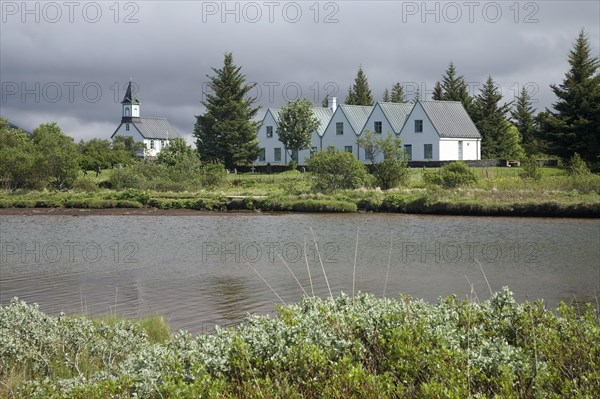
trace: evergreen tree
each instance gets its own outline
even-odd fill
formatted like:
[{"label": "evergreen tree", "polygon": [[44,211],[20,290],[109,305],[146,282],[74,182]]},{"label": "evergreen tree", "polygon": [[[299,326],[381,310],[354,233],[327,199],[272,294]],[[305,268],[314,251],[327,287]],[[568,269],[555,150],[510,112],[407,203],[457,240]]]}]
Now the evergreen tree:
[{"label": "evergreen tree", "polygon": [[393,84],[391,94],[390,101],[396,103],[407,103],[406,98],[404,94],[403,88],[400,82],[397,82]]},{"label": "evergreen tree", "polygon": [[537,152],[537,145],[535,139],[536,130],[534,114],[534,108],[532,107],[531,98],[524,86],[516,100],[515,107],[511,113],[512,119],[520,134],[522,139],[522,145],[526,152],[530,155]]},{"label": "evergreen tree", "polygon": [[390,97],[389,90],[386,88],[384,92],[384,94],[382,100],[384,102],[390,102]]},{"label": "evergreen tree", "polygon": [[[297,99],[293,102],[289,102],[280,110],[277,133],[281,142],[287,150],[292,150],[292,157],[300,150],[307,149],[311,147],[312,132],[318,129],[320,125],[320,121],[315,117],[312,110],[313,106],[312,102],[307,99]],[[299,160],[295,159],[296,163]]]},{"label": "evergreen tree", "polygon": [[413,104],[421,100],[420,88],[418,86],[417,88],[414,95],[412,102]]},{"label": "evergreen tree", "polygon": [[433,101],[434,100],[438,100],[438,101],[443,99],[443,90],[441,85],[439,81],[435,84],[432,96]]},{"label": "evergreen tree", "polygon": [[448,101],[460,101],[470,115],[472,112],[472,100],[468,93],[466,82],[464,80],[463,76],[458,76],[453,62],[450,63],[443,77],[442,75],[441,92],[434,90],[434,96],[438,96],[441,94],[441,100]]},{"label": "evergreen tree", "polygon": [[369,106],[373,104],[373,98],[368,82],[367,78],[361,66],[359,69],[355,78],[354,84],[349,90],[345,103],[349,105],[362,105]]},{"label": "evergreen tree", "polygon": [[475,100],[474,109],[474,121],[478,129],[482,136],[482,158],[487,159],[491,159],[495,158],[506,159],[519,158],[522,154],[522,148],[520,147],[518,130],[511,129],[511,124],[507,121],[506,116],[510,108],[510,104],[498,105],[503,98],[490,75]]},{"label": "evergreen tree", "polygon": [[328,108],[329,106],[329,96],[326,96],[322,101],[322,107],[324,108]]},{"label": "evergreen tree", "polygon": [[599,58],[591,56],[592,52],[587,34],[582,29],[569,54],[568,60],[571,67],[560,85],[550,85],[558,99],[553,105],[554,112],[549,110],[549,116],[546,121],[546,131],[544,137],[548,145],[548,151],[567,160],[578,152],[585,161],[592,163],[600,162],[600,76],[597,72],[599,65]]},{"label": "evergreen tree", "polygon": [[234,168],[236,164],[245,164],[254,161],[259,153],[258,141],[256,136],[258,124],[252,120],[259,108],[253,108],[254,98],[247,98],[247,94],[255,86],[245,84],[245,75],[241,74],[241,67],[236,66],[233,62],[233,57],[231,53],[225,53],[223,69],[212,68],[215,75],[209,77],[210,81],[208,85],[213,92],[212,94],[207,94],[207,100],[201,103],[207,108],[205,114],[197,117],[194,132],[197,148],[201,158],[205,161],[212,162],[223,162],[226,168]]}]

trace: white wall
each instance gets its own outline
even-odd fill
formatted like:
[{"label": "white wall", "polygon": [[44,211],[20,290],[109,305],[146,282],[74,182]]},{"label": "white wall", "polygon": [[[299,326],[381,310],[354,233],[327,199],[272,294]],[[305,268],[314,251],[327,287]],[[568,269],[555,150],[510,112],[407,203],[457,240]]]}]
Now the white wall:
[{"label": "white wall", "polygon": [[[323,135],[322,142],[322,149],[325,149],[330,146],[333,146],[337,149],[344,150],[345,146],[352,146],[352,152],[355,157],[357,157],[358,150],[357,145],[357,137],[345,115],[342,111],[342,108],[338,107],[331,119]],[[337,122],[342,122],[344,125],[344,131],[343,135],[336,135],[336,126]],[[363,151],[360,149],[361,157]]]},{"label": "white wall", "polygon": [[480,159],[479,152],[479,140],[471,139],[466,139],[462,140],[456,139],[448,139],[442,138],[440,141],[440,160],[459,160],[459,141],[462,141],[463,154],[462,155],[462,160],[476,160]]},{"label": "white wall", "polygon": [[[368,130],[374,133],[375,131],[375,122],[382,122],[382,135],[376,135],[377,138],[386,138],[390,134],[395,134],[391,125],[382,110],[378,103],[374,107],[361,132],[359,137],[364,137],[365,131]],[[366,159],[364,150],[361,146],[360,151],[360,156],[359,160],[364,163],[371,163],[371,160]],[[381,162],[383,159],[383,154],[379,154],[374,161],[377,162]]]},{"label": "white wall", "polygon": [[[142,142],[146,144],[143,137],[134,126],[131,122],[129,125],[129,131],[127,131],[126,124],[122,122],[115,132],[110,138],[112,139],[117,136],[132,137],[135,142]],[[140,154],[138,155],[142,156],[145,154]],[[154,155],[147,154],[151,156],[156,156]],[[149,142],[147,147],[149,149]]]},{"label": "white wall", "polygon": [[[412,145],[412,160],[419,161],[425,160],[424,155],[424,144],[432,144],[432,158],[426,160],[439,160],[440,148],[439,143],[440,139],[431,122],[427,116],[421,105],[417,103],[408,117],[400,133],[400,137],[403,145]],[[423,133],[415,133],[415,120],[423,120]]]},{"label": "white wall", "polygon": [[[265,164],[269,163],[274,164],[286,164],[286,156],[283,144],[279,141],[277,133],[277,124],[271,113],[272,112],[267,112],[257,133],[257,136],[259,147],[265,149],[265,160],[263,161],[256,160],[255,164]],[[281,161],[275,161],[274,156],[274,148],[281,148]],[[267,137],[267,127],[272,126],[273,134],[271,138]]]}]

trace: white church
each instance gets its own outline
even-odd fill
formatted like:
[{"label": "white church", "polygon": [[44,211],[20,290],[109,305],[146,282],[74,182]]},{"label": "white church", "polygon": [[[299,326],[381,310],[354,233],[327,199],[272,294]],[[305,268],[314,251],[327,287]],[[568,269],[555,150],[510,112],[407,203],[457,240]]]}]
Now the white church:
[{"label": "white church", "polygon": [[292,157],[300,164],[307,163],[312,153],[322,150],[330,146],[350,152],[361,162],[372,163],[358,143],[358,138],[363,136],[367,130],[379,135],[393,135],[401,139],[405,155],[409,160],[426,161],[481,160],[481,135],[460,101],[426,101],[418,100],[414,104],[378,102],[373,106],[337,105],[337,98],[329,98],[328,107],[313,107],[313,114],[321,122],[320,126],[312,135],[311,149],[294,154],[283,146],[277,135],[279,109],[268,109],[258,129],[257,136],[261,152],[256,164],[287,164]]},{"label": "white church", "polygon": [[177,137],[181,137],[177,130],[172,126],[166,118],[148,117],[141,117],[141,103],[135,96],[133,92],[132,82],[130,81],[124,98],[122,102],[122,117],[121,122],[110,138],[112,139],[118,135],[128,137],[133,137],[134,141],[143,143],[145,147],[144,153],[138,155],[148,158],[154,158],[164,148],[169,145],[169,141]]}]

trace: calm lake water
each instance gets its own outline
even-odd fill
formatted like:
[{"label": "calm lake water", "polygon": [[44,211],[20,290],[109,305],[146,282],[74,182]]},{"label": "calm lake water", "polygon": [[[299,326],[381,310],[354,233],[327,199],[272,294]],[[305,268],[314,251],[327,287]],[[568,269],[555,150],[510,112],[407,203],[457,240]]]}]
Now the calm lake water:
[{"label": "calm lake water", "polygon": [[[91,314],[116,313],[134,317],[159,313],[166,317],[174,330],[186,329],[193,333],[212,330],[215,324],[228,325],[239,323],[248,312],[271,313],[280,300],[256,272],[263,277],[286,303],[298,301],[304,293],[287,268],[286,262],[307,292],[312,293],[307,267],[307,259],[315,294],[324,297],[329,293],[319,259],[320,255],[333,294],[352,293],[354,260],[356,255],[355,290],[369,292],[379,296],[396,297],[403,293],[430,301],[452,294],[465,298],[472,295],[471,285],[480,300],[489,298],[489,290],[479,266],[479,260],[493,291],[508,286],[520,300],[542,298],[552,308],[560,301],[594,301],[600,289],[600,221],[578,219],[508,218],[426,216],[391,214],[260,214],[201,214],[189,216],[0,216],[0,304],[5,305],[15,296],[31,303],[38,302],[42,311]],[[315,249],[311,228],[320,250]]]}]

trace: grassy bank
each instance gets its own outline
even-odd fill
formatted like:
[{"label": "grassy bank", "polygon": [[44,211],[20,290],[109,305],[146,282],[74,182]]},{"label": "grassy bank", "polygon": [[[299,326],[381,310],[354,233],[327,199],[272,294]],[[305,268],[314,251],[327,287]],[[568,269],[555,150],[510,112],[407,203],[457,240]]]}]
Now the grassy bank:
[{"label": "grassy bank", "polygon": [[[406,297],[382,300],[363,293],[354,298],[343,295],[333,299],[304,298],[299,304],[279,308],[275,317],[249,315],[238,329],[217,330],[216,334],[193,337],[182,331],[166,340],[151,341],[139,325],[116,323],[100,328],[87,319],[47,316],[36,308],[17,301],[0,310],[0,381],[5,396],[28,398],[197,398],[301,398],[379,397],[384,398],[520,398],[524,397],[577,398],[600,397],[600,330],[598,313],[590,306],[578,309],[562,304],[552,313],[541,302],[517,304],[507,289],[483,302],[460,300],[450,296],[433,305]],[[11,380],[19,372],[28,377],[17,381]],[[108,347],[118,353],[109,362]],[[80,354],[79,367],[75,367],[76,352]]]},{"label": "grassy bank", "polygon": [[411,169],[409,183],[402,187],[383,192],[376,189],[339,190],[325,194],[313,192],[310,173],[286,172],[275,175],[241,174],[229,174],[220,186],[209,189],[193,191],[161,191],[136,189],[118,190],[103,188],[110,181],[112,171],[108,170],[98,177],[88,175],[81,178],[78,188],[70,191],[16,192],[0,191],[0,208],[49,208],[53,207],[91,209],[124,208],[189,209],[211,211],[245,210],[256,211],[327,212],[353,212],[360,211],[434,214],[475,215],[589,217],[600,217],[600,176],[592,174],[584,176],[567,176],[561,168],[542,168],[542,178],[538,181],[520,179],[517,168],[471,168],[478,179],[475,183],[466,186],[450,188],[428,183],[426,177],[437,171],[430,169]]}]

